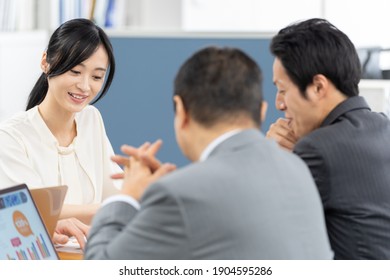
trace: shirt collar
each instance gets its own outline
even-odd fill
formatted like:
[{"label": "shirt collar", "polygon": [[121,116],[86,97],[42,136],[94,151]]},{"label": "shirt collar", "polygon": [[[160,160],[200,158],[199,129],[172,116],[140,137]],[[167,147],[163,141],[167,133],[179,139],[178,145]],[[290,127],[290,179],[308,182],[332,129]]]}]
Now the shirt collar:
[{"label": "shirt collar", "polygon": [[200,162],[206,160],[214,149],[220,144],[229,138],[236,134],[237,134],[243,130],[240,129],[236,129],[225,133],[221,135],[215,139],[210,143],[207,146],[203,151],[199,159]]}]

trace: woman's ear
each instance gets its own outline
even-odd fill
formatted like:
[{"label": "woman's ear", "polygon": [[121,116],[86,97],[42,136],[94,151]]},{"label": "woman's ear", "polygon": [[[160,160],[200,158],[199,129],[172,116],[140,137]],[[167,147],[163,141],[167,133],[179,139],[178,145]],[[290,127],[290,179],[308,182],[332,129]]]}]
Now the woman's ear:
[{"label": "woman's ear", "polygon": [[46,51],[45,51],[42,56],[41,61],[41,68],[44,73],[47,74],[49,69],[49,65],[47,61],[47,55]]}]

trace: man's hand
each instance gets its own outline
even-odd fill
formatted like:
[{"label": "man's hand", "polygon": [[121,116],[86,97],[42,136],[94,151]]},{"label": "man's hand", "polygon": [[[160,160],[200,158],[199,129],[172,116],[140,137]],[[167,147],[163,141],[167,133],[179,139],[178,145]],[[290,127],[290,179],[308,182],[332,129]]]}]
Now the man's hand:
[{"label": "man's hand", "polygon": [[281,147],[286,149],[290,151],[292,151],[298,139],[297,138],[294,133],[289,124],[289,122],[287,119],[279,118],[275,123],[271,124],[271,125],[266,135],[267,138],[274,139]]},{"label": "man's hand", "polygon": [[121,193],[134,197],[132,198],[139,200],[148,186],[162,176],[176,169],[176,166],[168,163],[162,164],[155,156],[162,144],[162,140],[158,140],[152,144],[146,142],[138,148],[126,145],[121,146],[121,151],[129,157],[115,155],[112,159],[115,162],[125,167],[125,172],[122,174],[117,174],[112,178],[119,178],[124,179]]},{"label": "man's hand", "polygon": [[[128,145],[124,145],[121,147],[121,151],[128,156],[133,157],[139,160],[142,160],[144,164],[148,166],[152,170],[150,171],[154,172],[161,167],[161,163],[155,156],[162,145],[162,140],[158,140],[152,144],[146,142],[138,148],[133,147]],[[125,167],[129,165],[129,157],[124,156],[120,155],[111,156],[111,160]],[[124,173],[118,173],[111,176],[112,179],[124,179]]]}]

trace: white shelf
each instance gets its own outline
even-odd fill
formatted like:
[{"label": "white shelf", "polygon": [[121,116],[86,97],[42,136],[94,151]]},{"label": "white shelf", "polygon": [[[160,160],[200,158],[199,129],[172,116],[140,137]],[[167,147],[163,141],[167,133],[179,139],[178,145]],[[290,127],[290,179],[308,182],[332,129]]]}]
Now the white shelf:
[{"label": "white shelf", "polygon": [[360,80],[359,87],[360,95],[364,97],[373,111],[380,112],[384,112],[388,116],[390,116],[390,80]]}]

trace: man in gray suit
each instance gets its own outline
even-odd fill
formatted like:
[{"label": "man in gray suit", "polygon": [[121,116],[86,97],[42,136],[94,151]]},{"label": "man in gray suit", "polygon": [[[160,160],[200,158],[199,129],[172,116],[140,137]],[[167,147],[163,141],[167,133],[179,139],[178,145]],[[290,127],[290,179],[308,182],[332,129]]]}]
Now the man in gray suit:
[{"label": "man in gray suit", "polygon": [[261,115],[266,114],[262,97],[260,69],[252,59],[238,49],[210,47],[196,53],[183,64],[176,77],[174,93],[175,115],[174,124],[177,140],[182,152],[194,163],[165,175],[174,168],[168,164],[152,164],[154,154],[158,150],[160,143],[142,145],[139,152],[132,153],[129,148],[125,149],[131,157],[127,162],[122,193],[128,196],[110,199],[95,216],[88,239],[85,255],[86,259],[329,259],[333,256],[327,236],[320,198],[307,166],[298,157],[279,148],[277,144],[266,139],[259,130]]},{"label": "man in gray suit", "polygon": [[372,112],[363,98],[358,96],[358,85],[361,75],[360,62],[354,46],[347,36],[324,19],[312,19],[283,28],[272,40],[271,51],[275,55],[274,68],[274,82],[277,88],[276,107],[285,112],[285,118],[279,120],[272,126],[266,136],[276,139],[281,146],[299,155],[307,164],[315,180],[321,196],[325,212],[328,234],[336,259],[390,259],[390,121],[382,114]]}]

